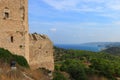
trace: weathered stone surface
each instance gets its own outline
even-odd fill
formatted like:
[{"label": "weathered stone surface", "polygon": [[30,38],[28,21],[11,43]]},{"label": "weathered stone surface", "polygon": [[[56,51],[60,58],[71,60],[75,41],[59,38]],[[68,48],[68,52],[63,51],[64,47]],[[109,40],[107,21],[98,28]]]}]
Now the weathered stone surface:
[{"label": "weathered stone surface", "polygon": [[52,43],[47,36],[43,35],[35,34],[30,34],[29,36],[30,44],[29,48],[30,52],[30,64],[32,69],[33,67],[33,69],[41,67],[41,68],[45,68],[50,70],[54,70],[54,66],[53,53],[53,44]]},{"label": "weathered stone surface", "polygon": [[[27,60],[28,62],[29,60],[29,42],[28,27],[28,1],[26,0],[0,0],[0,47],[10,50],[12,53],[24,56]],[[22,9],[23,7],[24,9],[24,10]]]},{"label": "weathered stone surface", "polygon": [[7,49],[13,53],[15,54],[24,56],[27,60],[31,66],[32,69],[39,68],[37,67],[42,67],[46,68],[50,70],[52,70],[54,69],[53,52],[53,46],[51,41],[45,35],[31,34],[29,36],[28,21],[28,0],[0,0],[0,47],[3,48]]}]

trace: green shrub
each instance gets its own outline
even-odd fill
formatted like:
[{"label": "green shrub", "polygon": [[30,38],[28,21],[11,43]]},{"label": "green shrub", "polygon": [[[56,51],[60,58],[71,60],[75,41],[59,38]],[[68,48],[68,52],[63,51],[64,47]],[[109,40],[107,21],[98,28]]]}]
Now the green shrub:
[{"label": "green shrub", "polygon": [[9,51],[2,48],[0,48],[0,59],[4,61],[5,62],[7,62],[11,60],[12,59],[12,55]]},{"label": "green shrub", "polygon": [[13,54],[9,51],[2,48],[0,48],[0,60],[4,61],[2,62],[10,63],[12,59],[13,60],[14,60],[21,66],[28,68],[29,66],[25,58],[22,56],[15,55]]},{"label": "green shrub", "polygon": [[61,70],[64,71],[65,71],[71,75],[71,77],[75,79],[76,80],[87,80],[87,77],[85,71],[85,67],[81,62],[81,61],[73,59],[69,59],[71,60],[66,60],[61,67]]},{"label": "green shrub", "polygon": [[23,56],[13,55],[13,57],[18,64],[24,67],[27,67],[28,69],[29,66],[26,60]]},{"label": "green shrub", "polygon": [[64,75],[59,72],[54,72],[54,76],[53,80],[67,80],[64,76]]},{"label": "green shrub", "polygon": [[55,69],[56,71],[60,71],[60,68],[61,66],[57,64],[55,64]]}]

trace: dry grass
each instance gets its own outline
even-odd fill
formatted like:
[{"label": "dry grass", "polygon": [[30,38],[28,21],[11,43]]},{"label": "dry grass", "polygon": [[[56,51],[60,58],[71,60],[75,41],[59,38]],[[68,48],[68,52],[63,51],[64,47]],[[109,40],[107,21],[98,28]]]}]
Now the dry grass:
[{"label": "dry grass", "polygon": [[21,67],[18,65],[17,64],[17,69],[15,70],[11,70],[10,65],[7,63],[3,63],[1,60],[0,62],[0,80],[50,80],[48,74],[45,73],[39,69],[37,70],[32,70]]},{"label": "dry grass", "polygon": [[15,70],[11,70],[11,69],[8,64],[0,64],[3,66],[0,66],[0,80],[50,80],[48,76],[49,75],[43,74],[45,73],[40,70],[35,70],[25,69],[20,67]]},{"label": "dry grass", "polygon": [[92,75],[90,77],[89,75],[89,80],[108,80],[108,79],[102,76]]},{"label": "dry grass", "polygon": [[26,75],[28,75],[30,77],[35,80],[50,80],[47,74],[46,74],[40,70],[39,69],[37,70],[26,70]]}]

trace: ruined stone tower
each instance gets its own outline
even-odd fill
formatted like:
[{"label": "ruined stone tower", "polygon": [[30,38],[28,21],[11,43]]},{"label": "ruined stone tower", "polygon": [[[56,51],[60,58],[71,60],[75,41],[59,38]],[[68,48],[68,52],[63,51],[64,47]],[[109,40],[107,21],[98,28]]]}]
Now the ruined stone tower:
[{"label": "ruined stone tower", "polygon": [[14,54],[20,55],[24,56],[27,60],[32,70],[33,69],[39,68],[39,67],[48,69],[52,71],[54,70],[54,66],[53,49],[53,45],[51,41],[48,37],[44,35],[34,34],[29,34],[28,31],[28,0],[0,0],[0,48],[4,48],[7,49]]},{"label": "ruined stone tower", "polygon": [[0,0],[0,47],[10,50],[11,52],[15,54],[24,56],[27,60],[29,63],[29,43],[28,28],[28,1],[26,0]]}]

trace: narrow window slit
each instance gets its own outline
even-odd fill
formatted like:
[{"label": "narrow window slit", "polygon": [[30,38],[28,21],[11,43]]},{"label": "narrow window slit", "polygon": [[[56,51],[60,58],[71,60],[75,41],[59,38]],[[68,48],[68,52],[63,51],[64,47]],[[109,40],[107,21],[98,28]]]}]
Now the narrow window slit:
[{"label": "narrow window slit", "polygon": [[14,39],[13,40],[13,36],[11,36],[11,43],[13,43]]}]

